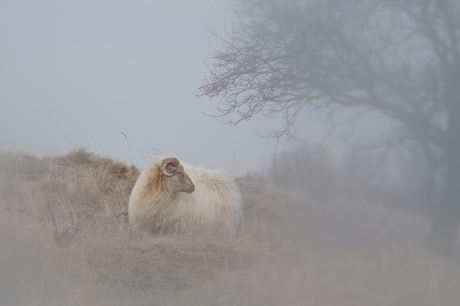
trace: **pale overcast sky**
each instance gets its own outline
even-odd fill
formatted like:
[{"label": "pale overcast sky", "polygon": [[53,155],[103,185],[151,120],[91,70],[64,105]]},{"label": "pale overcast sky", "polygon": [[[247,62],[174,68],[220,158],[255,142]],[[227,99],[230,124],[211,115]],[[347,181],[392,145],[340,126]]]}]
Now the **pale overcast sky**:
[{"label": "pale overcast sky", "polygon": [[[238,176],[252,170],[260,170],[264,161],[268,161],[274,152],[276,141],[261,138],[259,134],[276,128],[278,121],[257,118],[234,127],[223,124],[203,113],[213,113],[214,102],[205,97],[198,98],[194,95],[208,73],[205,61],[209,62],[214,47],[220,44],[210,34],[209,29],[220,31],[231,26],[232,16],[225,1],[200,0],[146,1],[84,1],[0,0],[0,150],[20,150],[39,156],[65,153],[76,147],[86,146],[91,151],[143,167],[156,150],[167,153],[189,164],[200,164],[209,168],[223,168]],[[318,143],[325,131],[319,123],[316,128],[309,128],[306,139]],[[278,151],[288,146],[279,144]]]}]

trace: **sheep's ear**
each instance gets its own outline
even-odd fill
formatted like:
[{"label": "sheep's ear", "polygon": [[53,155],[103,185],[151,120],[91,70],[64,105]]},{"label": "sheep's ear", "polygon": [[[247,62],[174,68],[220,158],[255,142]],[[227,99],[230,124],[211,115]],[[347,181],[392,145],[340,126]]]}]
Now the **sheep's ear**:
[{"label": "sheep's ear", "polygon": [[167,158],[163,160],[161,166],[161,171],[164,175],[169,177],[173,176],[177,166],[180,164],[179,160],[175,158]]}]

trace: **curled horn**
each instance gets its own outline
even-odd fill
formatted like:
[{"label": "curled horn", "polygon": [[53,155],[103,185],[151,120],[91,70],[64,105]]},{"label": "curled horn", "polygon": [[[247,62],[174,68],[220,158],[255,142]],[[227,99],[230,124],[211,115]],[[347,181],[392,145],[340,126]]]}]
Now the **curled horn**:
[{"label": "curled horn", "polygon": [[171,172],[169,172],[167,171],[169,167],[173,167],[175,168],[180,163],[178,159],[170,157],[163,160],[160,169],[161,167],[161,171],[165,176],[170,177],[174,175],[174,171],[175,169]]}]

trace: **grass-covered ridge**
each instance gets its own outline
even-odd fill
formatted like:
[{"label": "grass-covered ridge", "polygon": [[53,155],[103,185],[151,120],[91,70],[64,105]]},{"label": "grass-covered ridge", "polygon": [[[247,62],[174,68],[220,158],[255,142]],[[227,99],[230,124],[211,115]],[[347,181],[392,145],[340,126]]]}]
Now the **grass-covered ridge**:
[{"label": "grass-covered ridge", "polygon": [[238,178],[237,182],[243,196],[245,218],[241,236],[234,241],[191,235],[158,237],[134,235],[130,232],[126,216],[129,194],[139,173],[136,167],[91,153],[84,149],[77,149],[63,156],[34,157],[23,153],[0,153],[0,305],[354,305],[453,305],[459,300],[460,270],[458,262],[437,258],[425,251],[423,243],[429,229],[427,219],[373,203],[352,202],[339,197],[320,202],[303,195],[284,192],[262,178]]}]

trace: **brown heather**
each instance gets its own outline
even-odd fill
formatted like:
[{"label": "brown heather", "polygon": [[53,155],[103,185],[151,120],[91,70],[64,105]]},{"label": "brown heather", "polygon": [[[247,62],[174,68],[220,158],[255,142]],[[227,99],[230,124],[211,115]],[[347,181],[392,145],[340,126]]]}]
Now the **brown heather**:
[{"label": "brown heather", "polygon": [[429,230],[428,220],[423,216],[411,214],[373,203],[352,202],[339,197],[319,202],[299,193],[294,195],[275,188],[271,183],[258,179],[241,178],[237,180],[243,196],[245,219],[238,240],[226,240],[194,235],[172,236],[143,236],[131,234],[127,222],[127,205],[130,192],[139,173],[136,167],[91,153],[79,148],[66,155],[37,158],[21,153],[0,153],[0,305],[326,305],[358,306],[363,305],[456,305],[460,299],[460,268],[458,260],[438,257],[424,250],[424,240]]}]

